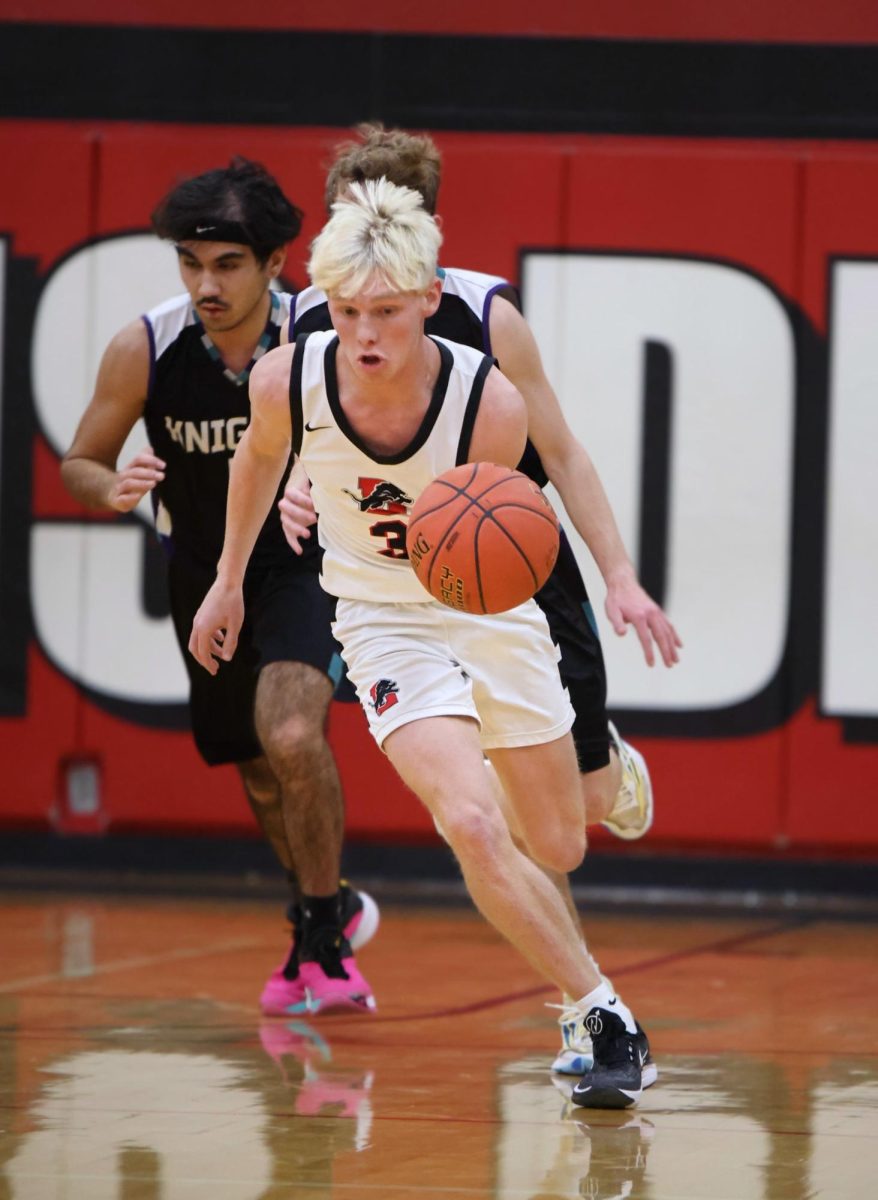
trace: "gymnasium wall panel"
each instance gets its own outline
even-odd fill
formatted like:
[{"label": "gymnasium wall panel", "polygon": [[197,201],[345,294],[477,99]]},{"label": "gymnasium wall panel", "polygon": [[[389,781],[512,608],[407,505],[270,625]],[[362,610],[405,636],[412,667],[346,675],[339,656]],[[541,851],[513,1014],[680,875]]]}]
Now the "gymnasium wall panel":
[{"label": "gymnasium wall panel", "polygon": [[[441,200],[445,263],[505,274],[517,282],[569,423],[593,454],[638,567],[680,628],[686,647],[677,669],[645,668],[633,631],[619,641],[600,616],[604,590],[582,550],[609,662],[610,696],[619,725],[648,755],[659,797],[653,846],[878,848],[878,811],[839,806],[878,766],[878,743],[844,616],[856,612],[841,583],[850,577],[872,591],[863,539],[875,527],[868,472],[852,487],[826,436],[835,409],[844,446],[870,435],[870,359],[858,297],[869,297],[878,150],[799,143],[446,132]],[[264,161],[307,215],[302,236],[291,248],[285,276],[293,288],[304,283],[307,246],[323,221],[323,166],[346,129],[8,121],[0,124],[0,146],[17,182],[0,196],[4,320],[0,524],[5,622],[0,742],[6,768],[0,824],[77,829],[254,832],[234,769],[204,769],[186,730],[185,683],[168,621],[161,567],[147,511],[116,520],[81,510],[59,484],[58,463],[89,394],[99,355],[114,329],[178,288],[173,251],[148,234],[150,208],[176,177],[222,163],[236,152]],[[349,836],[378,839],[433,839],[431,823],[370,741],[358,708],[335,704],[330,725],[347,797]],[[864,629],[859,651],[864,665],[872,651]]]},{"label": "gymnasium wall panel", "polygon": [[[789,154],[705,143],[582,143],[570,163],[564,242],[554,264],[547,249],[524,254],[525,299],[570,423],[596,461],[624,536],[646,585],[668,608],[687,643],[681,665],[671,671],[647,668],[635,638],[617,639],[606,621],[601,622],[612,704],[628,711],[625,721],[647,753],[659,795],[667,797],[656,817],[663,836],[686,840],[771,841],[779,826],[782,790],[783,686],[788,622],[796,371],[795,331],[787,307],[795,270],[796,163]],[[599,602],[604,588],[581,544],[577,542],[592,594]],[[699,804],[693,796],[710,779]]]},{"label": "gymnasium wall panel", "polygon": [[878,761],[878,642],[874,630],[874,598],[878,581],[878,409],[874,400],[878,391],[878,232],[874,221],[878,198],[878,157],[852,149],[837,149],[809,157],[804,175],[802,283],[803,303],[820,331],[826,352],[821,420],[810,422],[811,453],[806,469],[816,496],[802,523],[801,545],[816,544],[818,569],[801,598],[804,607],[816,610],[819,619],[808,626],[809,658],[816,663],[812,695],[789,723],[789,787],[786,826],[793,845],[848,845],[877,839],[878,826],[873,779]]},{"label": "gymnasium wall panel", "polygon": [[[0,819],[9,827],[36,819],[43,825],[58,818],[60,776],[66,761],[78,755],[83,699],[41,656],[31,637],[33,618],[32,531],[37,515],[33,507],[40,447],[34,420],[34,387],[31,352],[41,275],[71,246],[87,240],[92,233],[94,143],[90,131],[84,129],[74,134],[53,126],[0,126],[0,154],[10,183],[2,189],[0,235],[3,239],[2,308],[0,447],[0,758],[4,766],[0,803]],[[59,584],[67,595],[75,595],[81,585],[83,565],[77,560]]]}]

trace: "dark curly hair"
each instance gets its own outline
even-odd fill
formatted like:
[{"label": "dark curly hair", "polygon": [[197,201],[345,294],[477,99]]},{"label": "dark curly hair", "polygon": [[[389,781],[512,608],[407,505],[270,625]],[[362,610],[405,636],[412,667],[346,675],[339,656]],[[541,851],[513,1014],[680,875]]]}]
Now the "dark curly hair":
[{"label": "dark curly hair", "polygon": [[274,178],[262,164],[235,155],[227,167],[214,169],[180,182],[166,194],[153,211],[151,219],[153,229],[159,236],[176,242],[186,240],[199,225],[232,226],[240,231],[242,241],[251,246],[257,259],[263,264],[273,251],[294,240],[301,230],[303,214],[285,195]]}]

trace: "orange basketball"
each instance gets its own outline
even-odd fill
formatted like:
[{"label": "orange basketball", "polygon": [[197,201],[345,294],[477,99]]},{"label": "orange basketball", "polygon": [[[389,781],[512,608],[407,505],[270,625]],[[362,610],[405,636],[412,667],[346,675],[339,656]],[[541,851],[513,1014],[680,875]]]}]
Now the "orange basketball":
[{"label": "orange basketball", "polygon": [[534,595],[548,578],[559,552],[559,525],[554,511],[536,483],[517,471],[487,462],[459,466],[440,475],[421,493],[411,511],[407,534],[407,552],[419,580],[435,599],[452,608],[478,614],[503,612],[520,604]]}]

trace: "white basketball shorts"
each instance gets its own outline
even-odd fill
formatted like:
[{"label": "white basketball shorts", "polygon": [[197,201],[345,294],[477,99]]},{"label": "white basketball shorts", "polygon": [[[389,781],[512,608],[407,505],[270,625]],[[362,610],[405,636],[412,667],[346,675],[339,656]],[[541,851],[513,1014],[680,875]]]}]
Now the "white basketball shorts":
[{"label": "white basketball shorts", "polygon": [[574,723],[574,713],[558,672],[559,653],[550,636],[545,616],[532,600],[502,615],[476,615],[461,613],[436,603],[390,603],[339,599],[333,631],[342,646],[349,676],[356,688],[371,731],[379,745],[395,729],[418,719],[448,715],[470,717],[478,722],[484,749],[542,744],[560,738]]}]

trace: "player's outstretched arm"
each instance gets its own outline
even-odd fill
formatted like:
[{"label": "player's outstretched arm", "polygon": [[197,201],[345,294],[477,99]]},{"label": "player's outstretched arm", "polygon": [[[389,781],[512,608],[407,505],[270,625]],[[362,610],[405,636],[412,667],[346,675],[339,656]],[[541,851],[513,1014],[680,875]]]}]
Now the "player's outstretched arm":
[{"label": "player's outstretched arm", "polygon": [[251,421],[236,450],[230,466],[224,546],[217,567],[217,577],[195,616],[188,648],[200,664],[212,674],[216,674],[220,661],[230,661],[234,654],[244,615],[243,592],[244,574],[255,542],[273,502],[288,462],[291,440],[290,416],[287,398],[292,352],[290,347],[282,347],[268,353],[255,366],[250,378]]},{"label": "player's outstretched arm", "polygon": [[647,663],[654,666],[656,649],[668,668],[679,660],[680,638],[666,614],[641,586],[620,534],[608,498],[590,456],[571,431],[552,387],[545,374],[536,340],[523,316],[508,302],[498,297],[491,306],[490,327],[493,350],[504,372],[520,391],[527,405],[528,434],[573,523],[597,563],[607,590],[604,611],[618,636],[626,634],[629,624],[635,628]]},{"label": "player's outstretched arm", "polygon": [[76,499],[90,507],[128,512],[164,478],[165,464],[147,446],[122,468],[117,469],[118,455],[135,422],[142,416],[147,393],[149,370],[149,347],[146,329],[142,321],[137,320],[124,328],[111,340],[101,360],[93,396],[80,422],[72,444],[61,463],[61,475],[66,488]]}]

